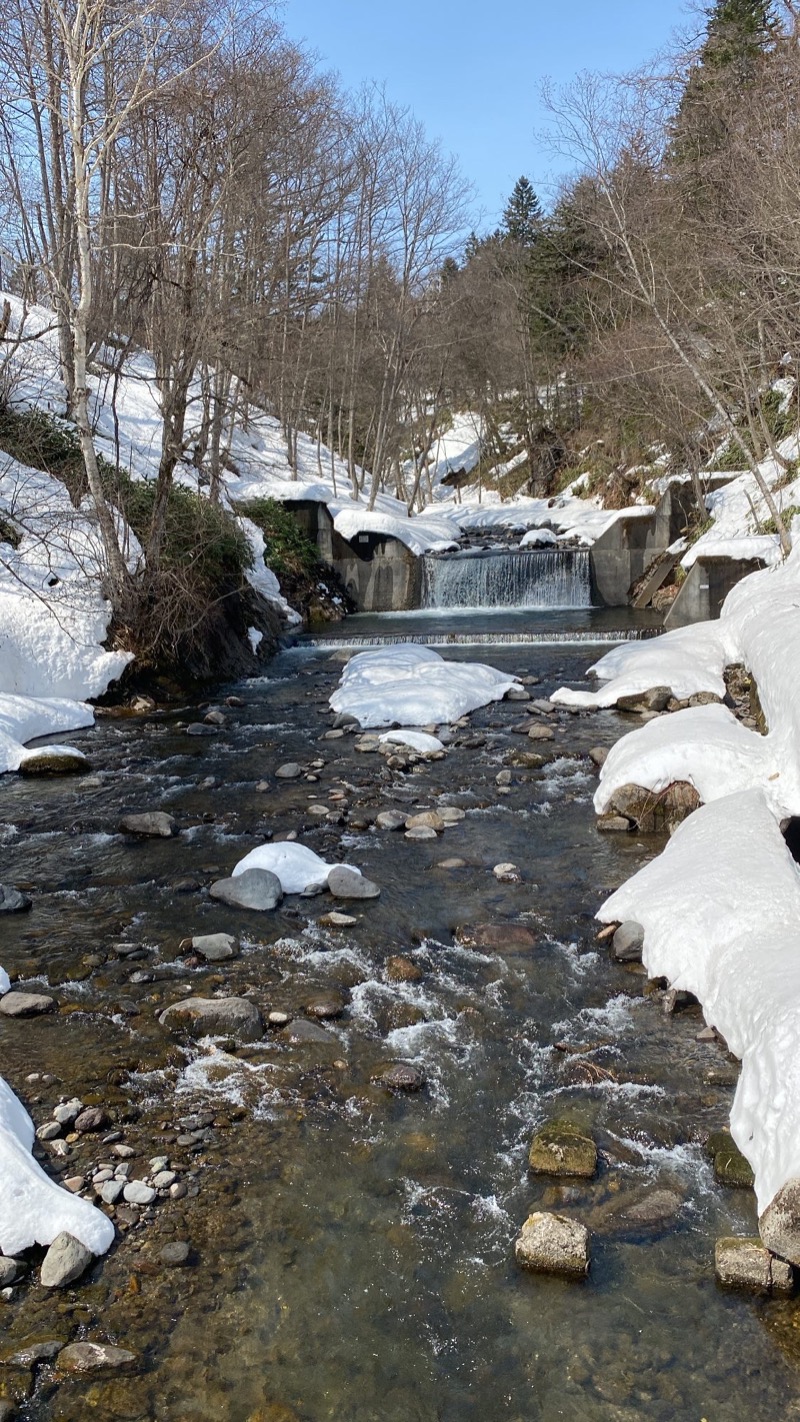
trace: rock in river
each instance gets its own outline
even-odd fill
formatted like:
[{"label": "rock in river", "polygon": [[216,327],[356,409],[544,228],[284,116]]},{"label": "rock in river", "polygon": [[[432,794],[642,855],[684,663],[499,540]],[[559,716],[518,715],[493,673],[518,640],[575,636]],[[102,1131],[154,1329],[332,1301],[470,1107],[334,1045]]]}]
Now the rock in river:
[{"label": "rock in river", "polygon": [[425,1084],[425,1078],[423,1073],[406,1061],[386,1065],[374,1072],[371,1076],[371,1081],[391,1091],[416,1092],[421,1091]]},{"label": "rock in river", "polygon": [[0,1014],[11,1017],[26,1017],[38,1015],[49,1012],[55,1009],[56,1003],[55,999],[46,995],[21,992],[11,990],[0,999]]},{"label": "rock in river", "polygon": [[60,1232],[52,1242],[42,1263],[40,1281],[43,1288],[57,1288],[64,1287],[81,1276],[94,1259],[94,1255],[76,1238],[67,1232]]},{"label": "rock in river", "polygon": [[742,1289],[757,1293],[792,1293],[794,1278],[792,1266],[783,1260],[774,1257],[758,1238],[727,1237],[719,1239],[715,1246],[715,1271],[718,1282],[724,1287]]},{"label": "rock in river", "polygon": [[631,920],[621,924],[614,933],[612,941],[612,947],[614,958],[619,962],[641,961],[644,942],[644,928],[638,923]]},{"label": "rock in river", "polygon": [[129,1367],[137,1362],[137,1355],[130,1351],[110,1344],[87,1341],[70,1344],[59,1352],[56,1362],[59,1370],[72,1373],[82,1373],[100,1369]]},{"label": "rock in river", "polygon": [[327,878],[327,886],[334,897],[345,899],[368,899],[377,898],[380,894],[380,888],[373,882],[350,867],[343,865],[336,865],[329,872]]},{"label": "rock in river", "polygon": [[119,824],[120,832],[145,837],[173,837],[175,830],[175,819],[170,815],[161,811],[153,811],[127,815],[122,818]]},{"label": "rock in river", "polygon": [[235,956],[237,945],[236,939],[231,935],[223,933],[194,936],[191,941],[193,949],[208,961],[214,962],[227,960]]},{"label": "rock in river", "polygon": [[562,1274],[572,1276],[583,1276],[588,1272],[590,1263],[589,1242],[589,1231],[578,1221],[548,1212],[534,1212],[527,1219],[515,1243],[515,1256],[518,1263],[524,1267],[535,1271]]},{"label": "rock in river", "polygon": [[232,1037],[241,1041],[259,1041],[263,1034],[263,1026],[258,1007],[249,999],[237,997],[210,999],[195,997],[175,1003],[159,1015],[159,1022],[170,1030],[179,1032],[184,1031],[195,1037],[212,1035]]},{"label": "rock in river", "polygon": [[597,1150],[594,1140],[567,1122],[554,1121],[544,1127],[534,1135],[529,1154],[529,1170],[535,1174],[591,1178],[597,1170]]},{"label": "rock in river", "polygon": [[774,1253],[800,1268],[800,1179],[792,1178],[782,1186],[759,1218],[759,1233],[764,1244]]},{"label": "rock in river", "polygon": [[277,875],[266,869],[250,868],[235,877],[219,880],[212,884],[209,890],[211,897],[225,903],[230,906],[259,911],[268,911],[276,908],[283,898],[281,882]]},{"label": "rock in river", "polygon": [[85,754],[72,747],[53,745],[26,753],[19,767],[19,774],[27,777],[84,774],[90,769],[90,763]]},{"label": "rock in river", "polygon": [[30,898],[12,886],[0,884],[0,914],[29,911],[33,903]]}]

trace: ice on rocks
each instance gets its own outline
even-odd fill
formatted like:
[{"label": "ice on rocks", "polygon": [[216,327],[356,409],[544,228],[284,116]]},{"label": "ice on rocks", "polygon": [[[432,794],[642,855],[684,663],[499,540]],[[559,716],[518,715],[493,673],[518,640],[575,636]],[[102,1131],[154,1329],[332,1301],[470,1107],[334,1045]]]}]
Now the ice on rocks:
[{"label": "ice on rocks", "polygon": [[509,689],[519,684],[516,678],[480,663],[446,661],[430,648],[410,645],[395,645],[355,655],[345,667],[339,686],[329,700],[334,712],[353,715],[363,729],[393,724],[408,726],[453,722],[469,712],[504,697]]},{"label": "ice on rocks", "polygon": [[382,734],[379,739],[381,743],[387,743],[404,745],[423,754],[431,754],[444,750],[444,745],[437,737],[418,731],[407,729],[399,729]]}]

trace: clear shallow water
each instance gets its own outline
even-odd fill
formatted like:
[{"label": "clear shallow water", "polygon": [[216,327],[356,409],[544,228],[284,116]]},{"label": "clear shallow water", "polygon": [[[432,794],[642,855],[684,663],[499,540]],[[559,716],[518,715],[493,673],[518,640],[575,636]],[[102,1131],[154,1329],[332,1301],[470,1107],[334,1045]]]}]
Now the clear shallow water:
[{"label": "clear shallow water", "polygon": [[[512,702],[484,709],[445,760],[393,781],[381,758],[355,753],[352,739],[320,741],[339,657],[295,650],[279,659],[216,739],[188,739],[176,717],[109,721],[73,738],[89,751],[101,784],[0,782],[5,879],[37,885],[35,913],[3,925],[3,962],[13,972],[44,973],[74,1014],[0,1026],[4,1071],[24,1095],[31,1065],[58,1073],[68,1094],[108,1089],[116,1079],[141,1112],[139,1127],[155,1154],[162,1122],[210,1104],[222,1126],[201,1160],[200,1195],[131,1234],[61,1316],[34,1302],[4,1316],[11,1341],[66,1326],[142,1349],[147,1370],[131,1378],[55,1385],[44,1376],[24,1415],[32,1419],[101,1417],[276,1422],[437,1422],[707,1418],[717,1422],[797,1416],[796,1306],[720,1294],[713,1280],[714,1237],[755,1230],[753,1195],[715,1186],[698,1140],[725,1120],[736,1072],[717,1047],[695,1042],[702,1020],[692,1011],[667,1019],[637,972],[612,965],[595,938],[594,912],[604,895],[660,848],[659,842],[596,834],[588,747],[613,740],[631,724],[613,714],[555,717],[557,757],[538,772],[518,771],[509,795],[499,796],[494,779],[508,753],[531,744],[511,732],[523,709]],[[293,830],[325,857],[355,861],[384,890],[345,934],[316,925],[331,900],[288,899],[278,916],[233,915],[201,891],[269,832]],[[235,1055],[174,1049],[154,1015],[182,992],[244,991],[249,987],[262,1008],[301,1012],[312,994],[336,986],[350,1003],[323,1047],[289,1048],[273,1040]],[[592,1274],[579,1285],[519,1273],[513,1262],[513,1237],[535,1206],[573,1210],[594,1230]],[[576,1185],[528,1179],[525,1156],[534,1127],[557,1113],[593,1129],[604,1157],[597,1181]],[[533,695],[581,678],[590,648],[482,648],[481,659],[542,678]],[[365,828],[368,817],[391,805],[428,807],[443,797],[466,808],[466,818],[433,844]],[[242,931],[243,957],[228,966],[186,970],[177,953],[185,933]],[[165,806],[183,826],[178,840],[135,844],[114,833],[121,810]],[[626,1233],[621,1208],[655,1188],[675,1190],[683,1203],[666,1229]],[[496,953],[467,946],[465,929],[489,921],[528,924],[537,934],[533,950]],[[430,1083],[420,1097],[391,1098],[368,1081],[376,1065],[397,1057],[423,1067]],[[192,1239],[198,1261],[191,1271],[148,1271],[147,1262],[171,1227]],[[347,795],[349,822],[318,825],[307,808],[333,791]],[[319,782],[279,782],[270,776],[283,761],[325,759]],[[424,970],[420,984],[391,984],[384,962],[402,951]],[[501,859],[518,864],[523,883],[499,885],[490,870]],[[121,938],[152,950],[128,965],[110,951]],[[468,867],[443,871],[439,860],[459,855]],[[145,968],[154,979],[132,984],[131,971]],[[87,951],[108,959],[88,972]]]}]

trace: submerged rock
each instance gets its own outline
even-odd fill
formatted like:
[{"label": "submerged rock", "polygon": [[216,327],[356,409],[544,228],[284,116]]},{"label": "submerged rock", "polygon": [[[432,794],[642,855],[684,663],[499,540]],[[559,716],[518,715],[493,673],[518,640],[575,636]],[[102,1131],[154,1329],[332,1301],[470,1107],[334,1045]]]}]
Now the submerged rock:
[{"label": "submerged rock", "polygon": [[395,955],[388,958],[385,965],[386,974],[390,981],[397,982],[418,982],[424,977],[423,973],[419,966],[409,958],[403,955]]},{"label": "submerged rock", "polygon": [[56,1359],[56,1364],[59,1370],[72,1373],[81,1373],[104,1369],[117,1369],[134,1365],[139,1360],[134,1352],[106,1343],[85,1341],[71,1344],[61,1350]]},{"label": "submerged rock", "polygon": [[794,1272],[791,1265],[784,1260],[774,1257],[758,1238],[727,1237],[717,1240],[715,1247],[715,1271],[717,1280],[723,1287],[741,1289],[757,1293],[792,1293],[794,1285]]},{"label": "submerged rock", "polygon": [[263,1036],[263,1026],[259,1010],[253,1002],[245,998],[236,997],[213,999],[193,997],[174,1004],[161,1013],[158,1020],[164,1026],[173,1031],[186,1031],[193,1037],[212,1036],[227,1036],[243,1041],[257,1041]]},{"label": "submerged rock", "polygon": [[425,1078],[422,1072],[407,1062],[396,1062],[380,1068],[371,1074],[370,1081],[391,1091],[413,1093],[422,1090],[425,1085]]},{"label": "submerged rock", "polygon": [[40,1282],[43,1288],[59,1288],[64,1287],[81,1276],[93,1261],[95,1256],[76,1238],[67,1232],[61,1232],[52,1242],[42,1262],[40,1276]]},{"label": "submerged rock", "polygon": [[165,838],[172,837],[175,832],[175,819],[170,815],[161,811],[153,811],[127,815],[122,818],[119,824],[120,832],[145,837],[160,837]]},{"label": "submerged rock", "polygon": [[459,942],[467,946],[499,953],[514,953],[535,948],[537,941],[537,936],[531,928],[521,923],[488,923],[459,929],[456,936]]},{"label": "submerged rock", "polygon": [[549,1212],[534,1212],[527,1219],[515,1243],[515,1257],[519,1265],[530,1270],[574,1276],[585,1276],[590,1267],[589,1230],[578,1221]]},{"label": "submerged rock", "polygon": [[302,1019],[289,1023],[279,1034],[279,1037],[291,1045],[323,1044],[338,1048],[339,1043],[335,1036],[316,1023]]},{"label": "submerged rock", "polygon": [[270,911],[279,905],[283,897],[283,892],[281,882],[277,875],[266,869],[250,868],[235,877],[218,880],[210,886],[209,893],[211,897],[232,907],[237,907],[257,911]]},{"label": "submerged rock", "polygon": [[596,1172],[598,1159],[596,1145],[593,1139],[567,1122],[554,1121],[541,1129],[534,1137],[530,1148],[528,1165],[531,1172],[537,1174],[591,1178]]}]

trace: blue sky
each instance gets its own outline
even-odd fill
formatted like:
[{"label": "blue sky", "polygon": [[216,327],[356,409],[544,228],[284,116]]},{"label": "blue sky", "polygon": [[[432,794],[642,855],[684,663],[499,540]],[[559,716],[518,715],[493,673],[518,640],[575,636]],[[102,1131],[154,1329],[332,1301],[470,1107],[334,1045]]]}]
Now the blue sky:
[{"label": "blue sky", "polygon": [[484,214],[483,228],[494,224],[517,177],[526,172],[545,199],[555,180],[554,160],[535,135],[547,122],[539,101],[539,87],[545,76],[562,83],[583,69],[624,70],[634,67],[666,45],[676,29],[697,31],[701,25],[683,0],[485,0],[339,0],[284,0],[281,12],[289,37],[306,41],[326,67],[338,71],[346,88],[358,88],[364,80],[385,83],[389,98],[412,109],[428,131],[459,157],[463,171],[477,189],[477,204]]}]

